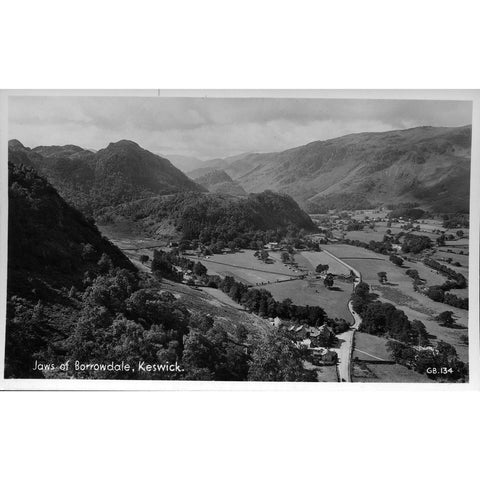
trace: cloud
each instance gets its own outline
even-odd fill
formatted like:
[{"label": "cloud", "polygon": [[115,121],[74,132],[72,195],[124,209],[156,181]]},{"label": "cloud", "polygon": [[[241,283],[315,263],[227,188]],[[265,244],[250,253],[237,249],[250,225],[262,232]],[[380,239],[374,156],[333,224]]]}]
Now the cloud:
[{"label": "cloud", "polygon": [[310,142],[363,131],[381,131],[425,125],[442,126],[453,126],[471,123],[471,103],[454,101],[306,99],[241,98],[164,98],[130,97],[12,96],[9,100],[9,138],[16,138],[29,146],[73,143],[88,148],[101,149],[110,142],[125,138],[133,140],[148,149],[158,153],[191,155],[206,159],[253,151],[263,152],[283,150]]}]

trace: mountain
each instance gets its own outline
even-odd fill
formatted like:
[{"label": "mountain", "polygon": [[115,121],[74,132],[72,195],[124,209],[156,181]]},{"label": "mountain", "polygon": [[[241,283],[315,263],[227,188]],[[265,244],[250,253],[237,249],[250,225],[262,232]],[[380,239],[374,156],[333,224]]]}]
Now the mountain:
[{"label": "mountain", "polygon": [[289,194],[303,206],[307,206],[313,210],[327,208],[361,208],[388,203],[417,202],[423,207],[445,212],[458,211],[468,211],[471,144],[471,126],[449,128],[445,127],[423,127],[385,132],[353,134],[325,141],[318,141],[277,153],[245,154],[234,160],[223,164],[222,168],[248,192],[260,192],[267,188]]},{"label": "mountain", "polygon": [[235,197],[230,195],[212,194],[203,194],[188,192],[175,195],[145,199],[104,209],[99,216],[99,222],[104,224],[128,221],[133,222],[145,234],[152,237],[161,237],[168,228],[170,237],[175,230],[180,238],[187,240],[198,240],[205,244],[213,244],[219,241],[228,242],[232,241],[240,248],[257,248],[256,241],[262,242],[279,240],[287,235],[293,235],[301,230],[312,231],[316,229],[311,219],[290,196],[266,190],[261,193],[251,194],[246,197]]},{"label": "mountain", "polygon": [[66,200],[87,214],[94,215],[99,208],[157,195],[171,194],[183,191],[205,191],[204,187],[199,186],[164,158],[147,151],[134,142],[125,140],[109,144],[106,148],[93,152],[74,145],[56,146],[42,146],[32,149],[25,147],[17,140],[9,141],[9,160],[16,164],[23,164],[33,167],[53,184]]},{"label": "mountain", "polygon": [[[180,284],[139,273],[121,251],[100,235],[96,227],[77,210],[62,199],[55,189],[32,168],[9,163],[9,225],[6,332],[4,378],[94,379],[164,379],[247,380],[248,358],[242,345],[235,342],[238,326],[243,325],[251,349],[253,343],[263,340],[269,323],[236,307],[223,304],[219,307],[207,293]],[[181,364],[185,372],[142,372],[135,367],[139,362]],[[73,367],[77,363],[85,365],[132,365],[129,369],[88,368],[84,370]],[[207,357],[200,355],[206,345],[208,349]],[[208,338],[201,336],[211,330]]]},{"label": "mountain", "polygon": [[20,295],[26,298],[33,297],[44,300],[56,295],[55,291],[67,285],[81,287],[85,272],[98,269],[97,263],[103,254],[107,254],[115,266],[134,270],[133,266],[121,251],[100,234],[96,226],[85,218],[81,213],[64,201],[53,187],[33,170],[22,165],[18,166],[9,162],[9,226],[8,249],[8,295]]},{"label": "mountain", "polygon": [[168,159],[174,166],[183,172],[187,173],[198,168],[201,168],[204,163],[203,161],[198,159],[194,157],[179,155],[172,154],[167,156],[163,156]]},{"label": "mountain", "polygon": [[[228,175],[225,171],[221,170],[213,169],[203,173],[204,169],[199,169],[189,174],[189,176],[199,184],[203,186],[213,193],[227,194],[237,196],[243,196],[247,195],[244,189]],[[195,176],[200,173],[200,176]]]}]

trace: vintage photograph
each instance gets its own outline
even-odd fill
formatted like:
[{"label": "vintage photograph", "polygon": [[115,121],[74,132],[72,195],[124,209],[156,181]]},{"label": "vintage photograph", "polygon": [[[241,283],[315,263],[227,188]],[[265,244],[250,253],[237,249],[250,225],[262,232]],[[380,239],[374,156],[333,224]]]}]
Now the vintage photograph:
[{"label": "vintage photograph", "polygon": [[469,320],[469,302],[470,186],[473,102],[463,100],[340,98],[183,96],[53,95],[11,94],[8,98],[8,245],[4,379],[87,380],[173,380],[225,382],[469,383]]}]

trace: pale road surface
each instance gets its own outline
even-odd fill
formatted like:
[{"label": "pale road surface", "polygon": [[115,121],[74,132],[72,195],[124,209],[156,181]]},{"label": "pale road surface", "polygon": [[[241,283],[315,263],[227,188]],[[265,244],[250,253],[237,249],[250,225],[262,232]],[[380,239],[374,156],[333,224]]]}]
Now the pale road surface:
[{"label": "pale road surface", "polygon": [[[354,334],[360,325],[362,319],[353,309],[351,300],[347,305],[353,318],[353,324],[351,325],[349,330],[341,334],[337,335],[339,346],[336,348],[332,348],[332,350],[336,351],[338,356],[338,365],[337,365],[339,380],[341,382],[351,382],[351,364],[353,352],[354,340]],[[331,253],[324,249],[326,253],[349,269],[353,271],[356,277],[354,281],[354,288],[362,281],[361,273]]]}]

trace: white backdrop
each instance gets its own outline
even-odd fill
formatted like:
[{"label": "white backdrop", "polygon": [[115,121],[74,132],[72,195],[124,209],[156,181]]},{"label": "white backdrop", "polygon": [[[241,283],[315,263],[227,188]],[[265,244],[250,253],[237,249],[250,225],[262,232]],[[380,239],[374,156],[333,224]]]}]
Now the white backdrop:
[{"label": "white backdrop", "polygon": [[[480,88],[478,12],[473,1],[405,1],[391,4],[384,1],[289,2],[283,1],[175,1],[28,1],[17,0],[0,3],[0,43],[2,68],[0,88]],[[367,479],[434,478],[478,478],[478,437],[480,430],[480,395],[476,392],[368,392],[322,392],[48,393],[0,392],[0,473],[3,478],[79,478],[299,478],[304,476]]]}]

